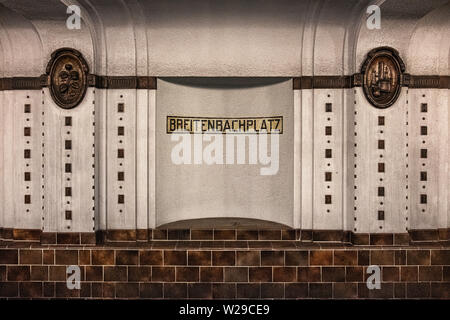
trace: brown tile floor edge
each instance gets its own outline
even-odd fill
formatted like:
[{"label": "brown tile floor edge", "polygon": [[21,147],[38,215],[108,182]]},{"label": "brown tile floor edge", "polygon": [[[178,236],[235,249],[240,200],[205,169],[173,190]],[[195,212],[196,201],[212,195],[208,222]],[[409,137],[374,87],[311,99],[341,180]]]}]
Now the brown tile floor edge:
[{"label": "brown tile floor edge", "polygon": [[407,233],[395,234],[390,233],[362,234],[337,230],[312,230],[280,229],[254,230],[236,229],[166,229],[116,230],[100,231],[89,233],[50,233],[35,229],[14,229],[0,228],[0,239],[8,241],[37,241],[43,244],[74,245],[95,245],[111,242],[143,242],[164,240],[169,241],[291,241],[314,242],[332,242],[359,245],[407,245],[411,243],[437,243],[450,244],[450,229],[420,230],[411,230]]},{"label": "brown tile floor edge", "polygon": [[[55,247],[22,249],[16,248],[0,249],[0,298],[32,298],[37,299],[46,298],[133,299],[137,298],[160,299],[251,299],[308,299],[375,299],[379,298],[394,299],[450,299],[450,249],[434,248],[372,248],[322,248],[287,250],[244,250],[240,249],[226,250],[164,250],[128,248],[93,248]],[[69,290],[66,284],[66,269],[68,265],[79,265],[81,272],[81,289]],[[365,282],[370,274],[366,273],[368,265],[379,265],[381,270],[381,290],[369,290]]]}]

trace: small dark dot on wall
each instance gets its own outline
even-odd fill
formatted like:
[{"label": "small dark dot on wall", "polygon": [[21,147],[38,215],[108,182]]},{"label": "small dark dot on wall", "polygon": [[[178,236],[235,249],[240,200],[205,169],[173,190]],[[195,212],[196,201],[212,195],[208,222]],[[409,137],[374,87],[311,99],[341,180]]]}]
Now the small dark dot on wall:
[{"label": "small dark dot on wall", "polygon": [[123,98],[123,95],[120,95],[120,98]]}]

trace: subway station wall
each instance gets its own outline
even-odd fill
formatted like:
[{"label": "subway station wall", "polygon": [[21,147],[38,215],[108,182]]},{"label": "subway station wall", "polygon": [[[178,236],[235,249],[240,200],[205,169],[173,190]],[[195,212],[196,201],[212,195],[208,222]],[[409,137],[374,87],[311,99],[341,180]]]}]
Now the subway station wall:
[{"label": "subway station wall", "polygon": [[[128,85],[103,87],[94,85],[89,87],[83,100],[75,109],[65,110],[55,104],[47,87],[19,89],[2,87],[0,91],[0,228],[37,229],[47,232],[88,232],[119,229],[147,229],[186,219],[230,217],[259,219],[305,230],[345,230],[360,233],[404,233],[409,230],[446,228],[450,227],[449,194],[449,91],[448,86],[421,88],[404,86],[395,104],[386,109],[375,109],[367,100],[361,87],[293,88],[292,77],[339,76],[358,74],[367,53],[373,48],[387,45],[397,49],[406,66],[406,74],[449,77],[449,62],[450,6],[447,1],[386,1],[380,5],[383,17],[381,30],[368,30],[365,26],[366,9],[370,1],[316,1],[216,2],[200,1],[193,5],[189,2],[135,1],[78,1],[83,13],[81,30],[66,29],[66,5],[56,0],[42,0],[40,10],[28,0],[0,0],[0,78],[40,77],[56,48],[69,47],[79,50],[87,61],[90,73],[107,77],[157,77],[157,87],[143,89]],[[254,116],[283,115],[285,130],[280,140],[280,171],[276,177],[253,176],[253,168],[178,167],[168,163],[171,140],[165,131],[166,117],[171,114],[185,116]],[[243,77],[239,89],[187,85],[185,77]],[[256,86],[245,84],[256,77],[282,77],[283,81]],[[212,190],[201,182],[215,176]],[[238,183],[244,191],[236,194],[234,186]]]}]

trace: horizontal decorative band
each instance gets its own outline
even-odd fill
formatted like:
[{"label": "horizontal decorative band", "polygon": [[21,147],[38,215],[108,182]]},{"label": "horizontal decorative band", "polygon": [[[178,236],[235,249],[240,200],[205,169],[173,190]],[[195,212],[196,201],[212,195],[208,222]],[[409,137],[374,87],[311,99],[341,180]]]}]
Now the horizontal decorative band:
[{"label": "horizontal decorative band", "polygon": [[[293,77],[293,90],[310,89],[340,89],[358,87],[362,86],[362,75],[358,72],[357,74],[340,76],[311,76]],[[157,89],[157,77],[145,76],[102,76],[91,74],[88,77],[88,86],[102,89]],[[425,88],[450,89],[450,76],[424,75],[412,75],[404,73],[402,79],[402,85],[411,88]],[[43,75],[39,77],[20,77],[0,78],[0,91],[5,90],[38,90],[49,85],[49,80],[47,75]]]},{"label": "horizontal decorative band", "polygon": [[9,241],[32,241],[44,244],[59,244],[64,245],[71,244],[80,245],[87,244],[92,245],[110,242],[163,241],[171,242],[176,241],[238,241],[269,241],[282,242],[286,241],[311,242],[331,242],[358,245],[407,245],[419,242],[436,242],[446,245],[450,245],[450,228],[419,230],[411,230],[407,233],[354,233],[350,231],[334,230],[310,230],[288,229],[172,229],[140,229],[136,230],[126,229],[119,229],[86,233],[69,233],[43,232],[37,229],[11,229],[5,228],[0,230],[0,238]]}]

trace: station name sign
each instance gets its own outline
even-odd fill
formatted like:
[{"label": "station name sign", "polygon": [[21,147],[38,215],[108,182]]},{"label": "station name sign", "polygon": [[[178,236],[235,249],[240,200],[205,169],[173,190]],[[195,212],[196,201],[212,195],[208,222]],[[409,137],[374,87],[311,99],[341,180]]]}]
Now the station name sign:
[{"label": "station name sign", "polygon": [[226,117],[198,117],[176,116],[167,116],[167,134],[176,133],[255,133],[283,133],[283,116],[259,117],[236,117],[232,118]]}]

